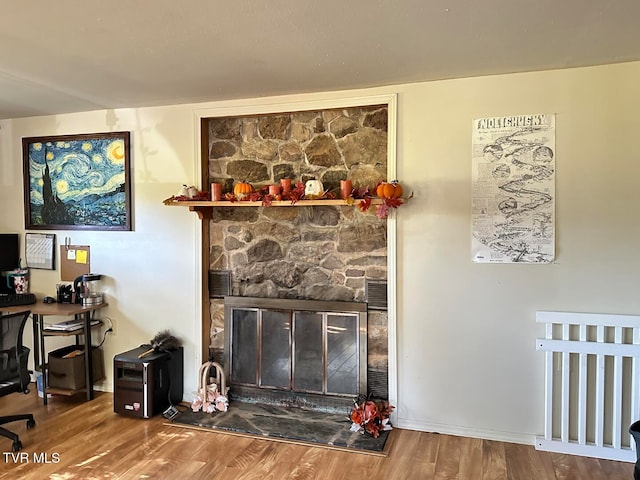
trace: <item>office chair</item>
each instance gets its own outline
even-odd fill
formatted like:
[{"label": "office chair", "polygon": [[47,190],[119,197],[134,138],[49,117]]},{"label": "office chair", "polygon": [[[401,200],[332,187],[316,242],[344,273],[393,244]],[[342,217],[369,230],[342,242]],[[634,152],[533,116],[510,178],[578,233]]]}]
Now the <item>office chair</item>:
[{"label": "office chair", "polygon": [[[0,316],[0,396],[19,391],[27,394],[30,376],[27,366],[27,362],[30,350],[23,345],[23,333],[26,322],[30,315],[30,311],[24,311]],[[18,415],[0,416],[0,425],[20,420],[27,420],[27,429],[33,428],[36,424],[32,414],[16,414]],[[18,435],[0,426],[0,435],[13,440],[12,449],[15,453],[23,448]]]}]

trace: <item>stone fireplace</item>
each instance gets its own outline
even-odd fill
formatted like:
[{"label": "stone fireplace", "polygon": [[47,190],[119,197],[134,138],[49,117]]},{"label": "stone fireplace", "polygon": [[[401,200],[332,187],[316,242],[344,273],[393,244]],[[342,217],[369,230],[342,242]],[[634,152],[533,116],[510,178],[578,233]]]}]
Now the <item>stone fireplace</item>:
[{"label": "stone fireplace", "polygon": [[[368,305],[368,284],[387,284],[387,252],[386,223],[370,212],[361,213],[355,205],[340,206],[227,208],[214,208],[209,231],[209,270],[229,274],[229,296],[267,299],[271,310],[286,310],[285,301],[308,301],[360,304],[364,310],[364,331],[366,350],[361,365],[369,382],[363,394],[370,393],[377,397],[387,398],[387,313],[384,308]],[[356,188],[371,188],[386,177],[387,147],[387,105],[370,105],[361,107],[238,117],[219,117],[208,119],[203,129],[209,154],[209,181],[224,183],[223,192],[230,192],[235,181],[249,181],[257,188],[278,182],[282,177],[304,182],[310,178],[320,179],[326,189],[338,195],[340,180],[350,178]],[[225,298],[211,298],[210,357],[222,363],[233,363],[233,333],[229,331],[229,319],[225,320]],[[249,382],[238,382],[238,390],[248,391],[259,386]],[[321,323],[343,322],[332,317],[328,308]],[[323,394],[315,387],[303,388],[310,397]],[[278,371],[262,371],[272,381],[278,382]],[[296,388],[288,390],[292,397],[297,396]],[[270,303],[279,299],[283,302],[280,306]],[[346,328],[344,323],[332,327]],[[280,318],[282,330],[286,321]],[[326,391],[326,377],[322,385]]]}]

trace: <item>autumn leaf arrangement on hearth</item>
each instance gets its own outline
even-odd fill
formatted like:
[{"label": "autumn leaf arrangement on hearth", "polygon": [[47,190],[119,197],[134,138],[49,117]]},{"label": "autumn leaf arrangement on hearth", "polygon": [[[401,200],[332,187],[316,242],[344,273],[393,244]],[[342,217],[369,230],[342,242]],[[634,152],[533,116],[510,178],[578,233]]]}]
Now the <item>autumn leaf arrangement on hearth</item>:
[{"label": "autumn leaf arrangement on hearth", "polygon": [[382,431],[388,431],[392,429],[389,418],[395,407],[391,405],[385,400],[381,400],[375,401],[371,399],[365,399],[359,402],[356,400],[350,414],[349,419],[352,423],[350,431],[355,432],[359,432],[363,434],[368,434],[377,439]]}]

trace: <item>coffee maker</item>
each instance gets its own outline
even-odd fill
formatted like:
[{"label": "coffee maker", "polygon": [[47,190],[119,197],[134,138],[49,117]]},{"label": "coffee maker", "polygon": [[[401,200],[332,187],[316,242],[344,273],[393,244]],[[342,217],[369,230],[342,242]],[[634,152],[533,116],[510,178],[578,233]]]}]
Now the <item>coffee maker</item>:
[{"label": "coffee maker", "polygon": [[74,280],[73,287],[75,298],[75,303],[85,306],[96,305],[103,303],[104,297],[100,287],[101,274],[85,274],[78,277]]}]

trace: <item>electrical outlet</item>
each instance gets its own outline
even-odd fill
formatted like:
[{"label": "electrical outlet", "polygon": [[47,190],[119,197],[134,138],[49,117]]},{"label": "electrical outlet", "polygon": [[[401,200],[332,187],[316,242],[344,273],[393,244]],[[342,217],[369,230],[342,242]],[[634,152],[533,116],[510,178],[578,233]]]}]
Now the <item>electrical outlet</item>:
[{"label": "electrical outlet", "polygon": [[116,336],[117,334],[117,324],[116,320],[112,319],[110,319],[105,322],[107,326],[107,329],[111,328],[111,332],[108,333],[111,335]]},{"label": "electrical outlet", "polygon": [[163,412],[163,416],[168,419],[171,420],[177,416],[179,412],[179,411],[175,406],[171,405]]}]

